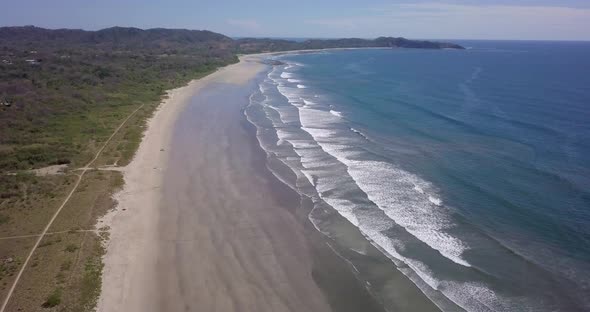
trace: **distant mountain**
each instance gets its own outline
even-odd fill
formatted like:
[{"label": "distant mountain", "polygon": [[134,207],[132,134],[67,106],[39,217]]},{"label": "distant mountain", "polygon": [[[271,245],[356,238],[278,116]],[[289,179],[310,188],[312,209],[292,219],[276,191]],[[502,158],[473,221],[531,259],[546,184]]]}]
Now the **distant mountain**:
[{"label": "distant mountain", "polygon": [[85,35],[87,35],[89,32],[77,29],[57,29],[53,30],[41,28],[33,26],[26,26],[20,27],[0,27],[0,45],[5,46],[12,46],[28,42],[33,43],[40,43],[50,41],[54,42],[77,41],[82,41]]},{"label": "distant mountain", "polygon": [[42,46],[46,49],[51,48],[59,49],[66,47],[84,47],[99,48],[107,50],[134,50],[145,49],[149,52],[164,52],[168,50],[190,50],[203,48],[232,50],[234,46],[233,40],[226,36],[209,31],[202,30],[169,29],[157,28],[144,30],[130,27],[113,27],[95,31],[90,31],[70,29],[58,29],[52,30],[31,26],[23,27],[0,27],[0,46],[17,46],[21,45],[36,46]]},{"label": "distant mountain", "polygon": [[203,30],[169,29],[157,28],[144,30],[135,28],[112,27],[93,32],[86,39],[93,43],[111,45],[118,47],[126,46],[131,47],[156,48],[174,48],[204,45],[216,43],[215,47],[229,48],[233,45],[233,40],[226,36],[209,31]]},{"label": "distant mountain", "polygon": [[463,47],[454,43],[413,40],[403,38],[387,37],[380,37],[376,39],[361,39],[357,38],[335,39],[316,39],[299,42],[279,39],[262,39],[248,38],[235,40],[239,51],[245,53],[251,53],[269,51],[308,50],[311,49],[336,48],[363,48],[378,47],[401,48],[436,49],[465,49]]},{"label": "distant mountain", "polygon": [[465,49],[465,48],[457,44],[445,42],[441,42],[418,40],[411,40],[404,38],[400,37],[396,38],[392,37],[380,37],[372,41],[379,47],[405,48],[433,49]]},{"label": "distant mountain", "polygon": [[143,50],[147,53],[182,53],[193,51],[218,50],[246,53],[331,48],[351,48],[376,47],[435,49],[464,49],[459,45],[451,43],[413,40],[391,37],[380,37],[376,39],[362,39],[356,38],[296,41],[277,39],[270,39],[248,38],[234,40],[224,35],[204,30],[171,29],[157,28],[144,30],[130,27],[113,27],[95,31],[88,31],[76,29],[57,29],[53,30],[30,26],[22,27],[0,27],[0,46],[42,46],[46,49],[61,49],[72,46],[115,51],[132,51]]}]

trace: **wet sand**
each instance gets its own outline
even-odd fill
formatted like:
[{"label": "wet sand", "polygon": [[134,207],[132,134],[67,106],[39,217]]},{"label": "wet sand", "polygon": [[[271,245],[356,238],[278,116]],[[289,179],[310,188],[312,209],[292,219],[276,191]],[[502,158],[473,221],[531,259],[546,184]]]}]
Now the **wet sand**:
[{"label": "wet sand", "polygon": [[266,168],[265,155],[258,145],[253,127],[245,119],[242,110],[248,103],[248,96],[256,85],[253,80],[266,67],[256,61],[256,56],[249,56],[239,63],[225,68],[186,87],[173,91],[150,122],[143,141],[132,163],[124,171],[125,187],[116,197],[119,203],[118,208],[103,218],[98,226],[109,225],[111,229],[105,260],[102,291],[97,311],[380,311],[378,305],[352,273],[347,264],[330,250],[324,239],[305,218],[307,213],[298,195],[274,177]]}]

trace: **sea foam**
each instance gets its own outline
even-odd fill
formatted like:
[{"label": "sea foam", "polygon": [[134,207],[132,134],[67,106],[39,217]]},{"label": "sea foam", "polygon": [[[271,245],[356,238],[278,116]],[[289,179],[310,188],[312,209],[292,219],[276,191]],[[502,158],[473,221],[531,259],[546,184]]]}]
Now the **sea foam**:
[{"label": "sea foam", "polygon": [[438,250],[442,255],[456,263],[466,266],[471,265],[460,256],[469,248],[460,240],[446,232],[454,227],[454,223],[448,216],[448,212],[433,207],[440,207],[441,202],[433,203],[430,199],[432,195],[415,191],[415,186],[425,189],[432,189],[429,183],[412,174],[400,169],[389,163],[379,161],[359,160],[350,159],[350,152],[346,151],[348,147],[344,145],[328,142],[338,138],[331,137],[332,131],[323,129],[305,127],[302,129],[311,134],[324,150],[335,157],[348,167],[348,172],[358,185],[377,206],[385,212],[387,216],[403,227],[409,232],[432,248]]},{"label": "sea foam", "polygon": [[341,112],[333,110],[330,110],[330,113],[335,116],[339,117],[343,117]]},{"label": "sea foam", "polygon": [[[454,223],[448,216],[448,211],[442,206],[442,202],[435,193],[434,188],[428,182],[387,162],[352,160],[348,145],[335,143],[341,140],[334,131],[324,128],[332,123],[341,121],[330,119],[340,115],[301,105],[303,101],[302,94],[291,88],[278,86],[278,90],[287,98],[289,102],[298,108],[302,130],[310,134],[323,150],[334,157],[348,168],[348,173],[354,180],[360,189],[389,217],[417,238],[449,259],[458,264],[469,267],[469,263],[460,256],[469,248],[461,240],[448,233],[454,227]],[[346,215],[353,219],[352,214],[347,207]],[[333,199],[324,199],[328,201]]]}]

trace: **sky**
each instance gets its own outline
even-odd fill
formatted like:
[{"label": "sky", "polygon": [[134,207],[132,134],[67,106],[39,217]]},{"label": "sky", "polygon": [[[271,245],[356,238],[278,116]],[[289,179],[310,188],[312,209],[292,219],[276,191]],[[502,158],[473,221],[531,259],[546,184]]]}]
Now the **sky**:
[{"label": "sky", "polygon": [[169,28],[206,29],[234,37],[340,38],[345,37],[373,38],[380,36],[399,36],[418,39],[493,39],[522,40],[590,40],[590,0],[446,0],[442,1],[424,0],[366,0],[362,1],[340,0],[192,0],[109,0],[91,1],[69,0],[0,0],[0,26],[13,26],[32,25],[48,28],[77,28],[93,30],[114,26],[129,26],[143,28],[165,27]]}]

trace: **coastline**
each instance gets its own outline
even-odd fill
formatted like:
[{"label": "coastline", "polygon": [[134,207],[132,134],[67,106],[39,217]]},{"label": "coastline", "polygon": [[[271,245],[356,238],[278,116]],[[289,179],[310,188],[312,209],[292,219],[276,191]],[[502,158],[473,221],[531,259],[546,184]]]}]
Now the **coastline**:
[{"label": "coastline", "polygon": [[389,50],[394,49],[389,47],[361,47],[357,48],[331,48],[313,49],[291,50],[285,51],[265,52],[254,54],[249,54],[237,55],[240,57],[253,57],[260,58],[266,56],[275,56],[286,55],[299,54],[312,53],[316,53],[324,51],[336,51],[359,50]]},{"label": "coastline", "polygon": [[[250,92],[253,79],[266,67],[259,62],[260,54],[241,57],[240,63],[227,66],[208,76],[191,82],[187,86],[170,91],[149,122],[140,146],[133,160],[123,171],[125,184],[123,189],[114,196],[119,205],[98,222],[97,227],[108,227],[111,235],[106,245],[101,293],[97,311],[142,311],[207,309],[212,310],[240,310],[245,307],[259,311],[295,311],[303,307],[311,311],[382,311],[376,301],[356,278],[348,265],[333,252],[313,226],[307,220],[305,209],[297,210],[301,205],[299,195],[277,180],[266,168],[266,157],[257,142],[253,125],[249,124],[242,112],[247,103],[246,92]],[[200,181],[220,188],[199,192]],[[196,124],[202,128],[187,129]],[[205,99],[207,103],[194,103]],[[212,98],[212,91],[219,98]],[[235,147],[235,153],[227,150]]]}]

